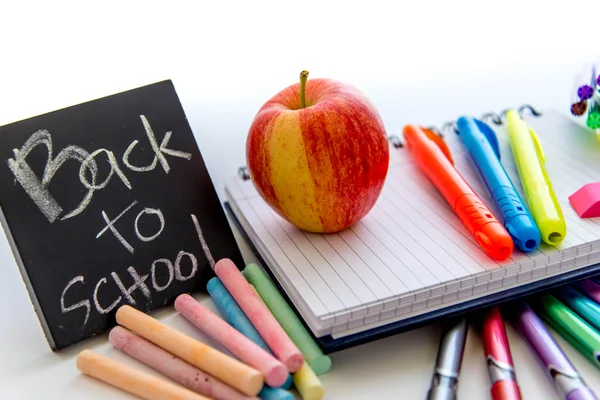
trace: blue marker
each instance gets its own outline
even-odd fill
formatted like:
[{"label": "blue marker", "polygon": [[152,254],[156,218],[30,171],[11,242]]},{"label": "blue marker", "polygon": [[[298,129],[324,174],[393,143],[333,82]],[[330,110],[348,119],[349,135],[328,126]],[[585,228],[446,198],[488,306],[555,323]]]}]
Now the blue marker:
[{"label": "blue marker", "polygon": [[488,191],[498,214],[496,217],[501,221],[513,240],[517,248],[524,252],[530,252],[536,249],[541,241],[541,234],[530,212],[511,181],[500,161],[500,153],[497,138],[493,130],[483,122],[470,117],[460,117],[457,122],[458,132],[472,159],[476,168]]},{"label": "blue marker", "polygon": [[[207,290],[218,309],[224,318],[230,325],[241,333],[260,347],[271,354],[272,352],[262,338],[258,332],[220,280],[218,277],[214,277],[207,282]],[[288,400],[287,394],[289,394],[289,399],[293,400],[293,395],[285,390],[291,388],[293,381],[291,373],[284,384],[279,388],[271,388],[265,385],[263,389],[259,394],[260,399],[279,400]]]},{"label": "blue marker", "polygon": [[600,330],[600,305],[578,291],[571,287],[565,286],[557,289],[553,292],[554,295],[577,314],[595,328]]}]

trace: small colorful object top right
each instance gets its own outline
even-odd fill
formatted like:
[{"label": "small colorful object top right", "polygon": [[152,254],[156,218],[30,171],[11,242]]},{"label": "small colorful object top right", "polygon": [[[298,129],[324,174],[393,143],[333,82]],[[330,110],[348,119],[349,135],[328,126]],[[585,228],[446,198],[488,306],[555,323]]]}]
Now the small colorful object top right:
[{"label": "small colorful object top right", "polygon": [[585,125],[589,128],[595,131],[598,138],[600,141],[600,77],[598,74],[598,67],[600,63],[590,63],[585,66],[580,73],[576,76],[574,88],[572,94],[570,110],[572,115],[578,118],[585,119]]}]

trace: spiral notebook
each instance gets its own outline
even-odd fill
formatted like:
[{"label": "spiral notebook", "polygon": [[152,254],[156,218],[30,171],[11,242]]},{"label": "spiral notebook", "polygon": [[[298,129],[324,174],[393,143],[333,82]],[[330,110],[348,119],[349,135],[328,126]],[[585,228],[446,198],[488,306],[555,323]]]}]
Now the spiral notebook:
[{"label": "spiral notebook", "polygon": [[[259,195],[243,169],[226,183],[227,208],[240,226],[269,274],[325,351],[332,352],[423,325],[445,316],[452,316],[600,273],[600,219],[580,219],[569,203],[568,196],[585,184],[600,181],[600,144],[593,133],[561,113],[551,110],[539,113],[530,107],[521,107],[522,116],[539,135],[546,157],[546,168],[566,219],[567,233],[565,240],[557,248],[544,244],[530,254],[515,250],[509,259],[498,263],[484,253],[436,189],[418,169],[408,149],[401,146],[402,139],[391,136],[389,172],[380,198],[369,214],[354,226],[336,234],[317,234],[300,231],[271,210]],[[444,137],[452,153],[456,168],[487,205],[491,207],[490,199],[457,136],[446,131]],[[481,117],[497,132],[501,150],[501,161],[522,196],[523,192],[501,115],[491,113]]]}]

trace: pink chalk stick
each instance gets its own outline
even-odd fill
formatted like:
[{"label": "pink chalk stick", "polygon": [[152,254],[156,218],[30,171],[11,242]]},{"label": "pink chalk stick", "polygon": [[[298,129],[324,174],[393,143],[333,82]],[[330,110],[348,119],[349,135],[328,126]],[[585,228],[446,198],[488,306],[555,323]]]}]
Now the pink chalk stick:
[{"label": "pink chalk stick", "polygon": [[265,378],[265,382],[272,387],[281,387],[286,381],[289,375],[288,369],[280,361],[250,340],[210,310],[198,302],[188,294],[182,294],[176,298],[174,305],[176,310],[185,318],[200,330],[223,346],[236,357],[245,363],[261,372]]},{"label": "pink chalk stick", "polygon": [[278,359],[283,362],[290,372],[293,373],[301,369],[304,363],[304,357],[297,347],[285,332],[273,315],[256,292],[250,285],[232,261],[228,259],[222,259],[215,264],[215,272],[235,300]]},{"label": "pink chalk stick", "polygon": [[109,341],[113,346],[139,361],[195,392],[207,396],[216,400],[260,400],[256,397],[249,397],[241,393],[220,381],[178,358],[159,347],[132,333],[123,327],[117,326],[110,331],[109,336]]}]

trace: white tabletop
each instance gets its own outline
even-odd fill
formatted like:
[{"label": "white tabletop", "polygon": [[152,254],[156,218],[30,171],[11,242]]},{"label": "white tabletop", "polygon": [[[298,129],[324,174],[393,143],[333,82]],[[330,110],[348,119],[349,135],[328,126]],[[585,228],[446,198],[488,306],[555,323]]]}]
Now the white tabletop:
[{"label": "white tabletop", "polygon": [[[567,113],[574,76],[585,62],[596,60],[585,18],[593,17],[596,0],[570,8],[571,1],[556,9],[546,1],[501,1],[486,5],[479,1],[414,1],[400,7],[372,0],[358,3],[313,1],[286,3],[281,1],[223,2],[101,2],[93,8],[82,3],[64,4],[56,1],[33,4],[23,1],[0,5],[0,125],[164,79],[173,79],[218,193],[223,196],[223,181],[244,164],[245,134],[256,111],[271,96],[296,80],[301,69],[309,69],[312,77],[329,77],[352,83],[368,95],[380,111],[389,134],[398,133],[405,123],[439,124],[464,113],[476,115],[526,103],[542,108],[555,107]],[[80,375],[75,367],[75,356],[86,347],[140,368],[146,369],[109,346],[105,334],[55,354],[47,345],[4,235],[0,239],[0,318],[0,399],[131,399],[126,394]],[[439,338],[439,327],[434,325],[333,354],[333,370],[321,377],[328,399],[423,399],[429,386]],[[558,398],[530,350],[510,325],[509,333],[519,381],[526,399],[553,399]],[[489,382],[479,335],[471,329],[462,368],[458,399],[488,399]],[[554,335],[585,380],[600,395],[600,373],[559,336]],[[202,337],[168,307],[153,315],[185,332]],[[254,260],[241,240],[248,263]],[[211,306],[206,296],[197,295],[204,304]]]}]

